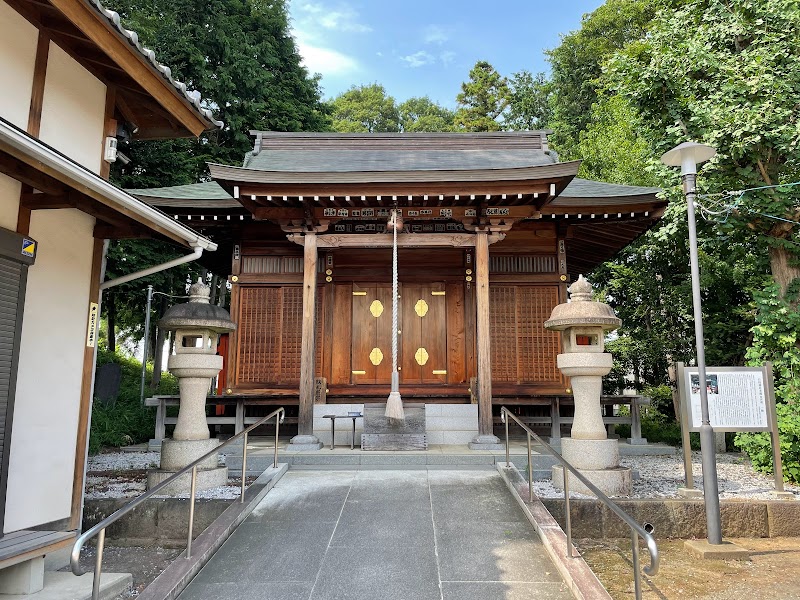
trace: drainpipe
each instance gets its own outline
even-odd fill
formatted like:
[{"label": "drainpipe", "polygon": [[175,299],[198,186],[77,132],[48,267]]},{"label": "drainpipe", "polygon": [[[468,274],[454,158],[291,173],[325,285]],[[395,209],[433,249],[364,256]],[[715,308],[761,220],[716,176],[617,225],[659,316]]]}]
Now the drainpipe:
[{"label": "drainpipe", "polygon": [[109,288],[165,270],[199,259],[202,255],[204,248],[198,245],[193,245],[193,253],[189,255],[183,256],[161,264],[104,282],[100,286],[100,290],[103,291]]}]

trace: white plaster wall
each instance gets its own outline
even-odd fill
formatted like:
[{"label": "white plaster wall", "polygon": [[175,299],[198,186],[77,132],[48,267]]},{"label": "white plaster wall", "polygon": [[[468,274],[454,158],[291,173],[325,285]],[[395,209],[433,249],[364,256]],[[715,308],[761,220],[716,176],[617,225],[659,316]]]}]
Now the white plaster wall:
[{"label": "white plaster wall", "polygon": [[0,94],[0,116],[23,129],[27,127],[31,96],[38,34],[38,30],[7,4],[0,0],[0,80],[2,87]]},{"label": "white plaster wall", "polygon": [[44,93],[40,133],[40,139],[97,174],[100,170],[105,113],[106,86],[56,45],[51,42],[50,46]]},{"label": "white plaster wall", "polygon": [[30,234],[38,243],[36,264],[29,271],[20,353],[10,457],[4,533],[69,517],[70,512],[84,350],[86,339],[93,240],[94,218],[74,209],[33,211]]},{"label": "white plaster wall", "polygon": [[16,232],[18,218],[19,200],[21,188],[21,184],[16,180],[0,173],[0,227]]}]

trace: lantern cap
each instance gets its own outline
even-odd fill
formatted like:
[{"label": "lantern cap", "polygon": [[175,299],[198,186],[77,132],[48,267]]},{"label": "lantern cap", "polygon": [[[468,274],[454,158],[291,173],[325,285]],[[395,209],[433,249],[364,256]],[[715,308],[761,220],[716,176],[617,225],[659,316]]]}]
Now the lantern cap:
[{"label": "lantern cap", "polygon": [[571,302],[557,305],[553,310],[550,317],[544,324],[545,328],[558,331],[574,327],[599,327],[605,330],[615,330],[621,325],[621,321],[610,306],[601,302],[592,301],[592,286],[581,274],[577,281],[569,287]]}]

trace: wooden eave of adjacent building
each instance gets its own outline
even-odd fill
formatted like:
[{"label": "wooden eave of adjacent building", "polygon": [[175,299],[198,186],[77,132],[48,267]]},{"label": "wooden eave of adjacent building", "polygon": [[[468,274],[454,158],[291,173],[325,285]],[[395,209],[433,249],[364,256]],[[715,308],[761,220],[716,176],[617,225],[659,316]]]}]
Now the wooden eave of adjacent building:
[{"label": "wooden eave of adjacent building", "polygon": [[[155,221],[137,213],[75,179],[68,174],[41,162],[0,136],[0,172],[30,187],[32,191],[21,194],[19,207],[29,210],[44,210],[76,208],[97,218],[94,234],[97,239],[129,239],[155,237],[187,245],[187,239],[164,227]],[[91,177],[102,178],[78,165],[62,154],[36,140],[38,145],[72,163]],[[15,127],[19,134],[34,139]],[[14,127],[3,120],[4,127]]]},{"label": "wooden eave of adjacent building", "polygon": [[91,0],[4,0],[100,80],[116,91],[116,119],[130,123],[136,130],[135,139],[150,139],[195,137],[206,130],[215,128],[218,124],[207,117],[117,29]]}]

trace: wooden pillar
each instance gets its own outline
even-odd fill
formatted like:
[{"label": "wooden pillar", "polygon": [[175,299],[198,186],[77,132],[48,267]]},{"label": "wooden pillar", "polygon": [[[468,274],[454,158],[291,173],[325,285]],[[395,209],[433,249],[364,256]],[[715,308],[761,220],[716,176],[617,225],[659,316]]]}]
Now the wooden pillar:
[{"label": "wooden pillar", "polygon": [[304,236],[304,268],[303,291],[303,309],[300,376],[298,428],[298,435],[313,435],[313,410],[315,394],[315,329],[317,275],[317,262],[318,258],[316,232],[307,232]]},{"label": "wooden pillar", "polygon": [[476,231],[475,254],[476,284],[477,332],[477,360],[479,428],[479,435],[493,435],[492,407],[490,315],[489,310],[489,250],[488,231]]}]

